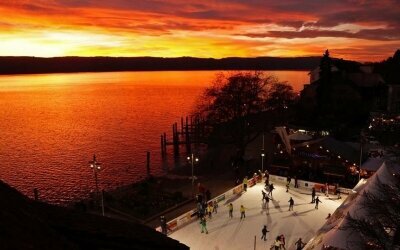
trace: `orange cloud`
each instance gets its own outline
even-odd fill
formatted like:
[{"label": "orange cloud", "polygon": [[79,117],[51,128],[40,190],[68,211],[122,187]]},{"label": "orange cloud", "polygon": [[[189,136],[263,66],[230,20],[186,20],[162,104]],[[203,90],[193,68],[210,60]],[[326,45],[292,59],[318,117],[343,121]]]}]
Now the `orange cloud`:
[{"label": "orange cloud", "polygon": [[50,57],[57,56],[158,56],[168,57],[187,56],[220,58],[230,56],[297,56],[320,55],[327,47],[333,52],[333,56],[364,61],[381,60],[391,55],[395,49],[400,48],[400,6],[394,0],[379,1],[379,4],[366,1],[350,1],[340,0],[322,4],[317,1],[261,1],[229,0],[212,1],[176,0],[165,1],[151,0],[134,1],[122,0],[99,0],[95,1],[83,0],[40,0],[34,1],[16,0],[9,3],[0,3],[0,12],[2,19],[0,26],[0,55],[15,56],[25,55]]}]

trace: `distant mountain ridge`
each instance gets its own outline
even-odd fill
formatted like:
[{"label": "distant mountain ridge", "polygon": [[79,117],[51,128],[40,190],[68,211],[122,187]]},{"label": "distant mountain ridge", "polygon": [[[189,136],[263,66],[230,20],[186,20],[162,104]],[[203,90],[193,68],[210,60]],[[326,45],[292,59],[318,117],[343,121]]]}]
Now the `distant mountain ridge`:
[{"label": "distant mountain ridge", "polygon": [[319,65],[320,57],[315,56],[311,57],[295,57],[291,58],[275,57],[256,57],[252,58],[230,57],[220,59],[208,58],[183,57],[173,58],[151,57],[57,57],[51,58],[29,57],[0,57],[0,74],[24,74],[47,73],[91,72],[130,71],[150,71],[189,70],[311,70]]}]

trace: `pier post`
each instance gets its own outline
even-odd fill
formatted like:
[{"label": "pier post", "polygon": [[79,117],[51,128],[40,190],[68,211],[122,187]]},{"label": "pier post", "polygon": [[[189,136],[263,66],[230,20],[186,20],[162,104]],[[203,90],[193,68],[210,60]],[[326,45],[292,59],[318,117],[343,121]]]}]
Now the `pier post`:
[{"label": "pier post", "polygon": [[36,201],[40,200],[39,199],[38,189],[36,188],[33,189],[34,195],[34,200]]},{"label": "pier post", "polygon": [[165,155],[164,150],[164,142],[163,135],[162,133],[160,137],[160,141],[161,153],[162,157],[164,157],[164,153]]},{"label": "pier post", "polygon": [[147,159],[146,163],[147,162],[146,166],[147,174],[147,178],[149,178],[151,173],[150,172],[150,152],[147,151]]}]

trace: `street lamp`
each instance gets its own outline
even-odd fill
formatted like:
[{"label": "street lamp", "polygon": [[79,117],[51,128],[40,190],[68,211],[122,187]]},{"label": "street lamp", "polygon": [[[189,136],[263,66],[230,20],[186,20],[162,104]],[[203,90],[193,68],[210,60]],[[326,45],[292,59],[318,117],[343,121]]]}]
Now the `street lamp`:
[{"label": "street lamp", "polygon": [[199,160],[196,156],[195,158],[193,152],[191,155],[187,157],[187,160],[191,162],[192,174],[192,197],[194,194],[194,162],[198,162]]},{"label": "street lamp", "polygon": [[262,173],[264,173],[264,159],[265,155],[264,148],[264,134],[263,132],[262,139],[262,147],[261,154],[262,162],[261,161],[262,165],[261,163],[262,167]]},{"label": "street lamp", "polygon": [[98,197],[99,192],[98,181],[97,173],[100,171],[101,167],[100,168],[101,164],[102,163],[97,162],[96,157],[97,156],[93,155],[93,160],[88,162],[91,169],[92,167],[94,175],[96,190],[96,196]]}]

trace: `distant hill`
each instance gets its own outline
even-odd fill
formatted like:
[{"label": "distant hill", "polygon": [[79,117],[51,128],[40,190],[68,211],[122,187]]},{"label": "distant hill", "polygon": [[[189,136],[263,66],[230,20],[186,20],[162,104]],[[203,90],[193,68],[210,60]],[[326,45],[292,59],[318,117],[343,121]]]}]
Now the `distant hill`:
[{"label": "distant hill", "polygon": [[292,58],[270,57],[243,58],[237,57],[221,58],[223,59],[185,57],[173,58],[143,57],[58,57],[50,58],[28,57],[0,57],[0,74],[22,74],[45,73],[91,72],[124,71],[156,71],[179,70],[309,70],[319,65],[320,57],[296,57]]}]

